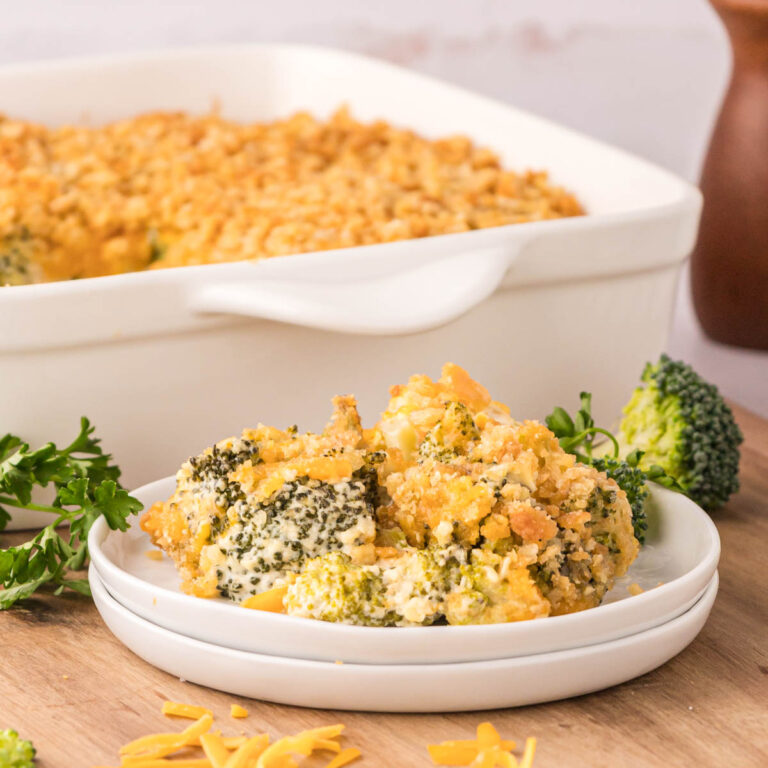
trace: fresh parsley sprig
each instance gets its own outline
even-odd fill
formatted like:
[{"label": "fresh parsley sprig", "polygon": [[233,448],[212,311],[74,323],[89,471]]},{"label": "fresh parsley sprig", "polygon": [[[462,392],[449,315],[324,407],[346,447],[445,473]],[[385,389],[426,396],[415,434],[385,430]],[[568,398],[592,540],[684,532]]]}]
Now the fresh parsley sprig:
[{"label": "fresh parsley sprig", "polygon": [[[636,448],[622,458],[620,444],[614,435],[607,429],[596,427],[591,412],[591,393],[580,392],[580,408],[573,418],[561,407],[556,407],[545,419],[546,424],[558,439],[563,450],[573,455],[582,463],[591,464],[597,459],[609,459],[625,462],[629,467],[637,469],[644,452]],[[676,491],[682,490],[674,479],[668,475],[662,467],[655,464],[643,470],[647,480],[651,480],[663,486]],[[600,436],[609,441],[601,440]]]},{"label": "fresh parsley sprig", "polygon": [[601,435],[608,438],[612,442],[615,456],[619,454],[619,446],[618,442],[612,433],[605,429],[596,427],[591,412],[591,393],[581,391],[580,396],[581,407],[573,418],[561,407],[556,407],[550,415],[546,417],[546,423],[549,428],[558,438],[563,450],[574,455],[581,461],[588,463],[592,457],[595,441]]},{"label": "fresh parsley sprig", "polygon": [[[68,588],[87,596],[91,593],[86,579],[73,577],[71,573],[83,570],[88,558],[87,536],[97,517],[104,516],[110,529],[127,530],[127,518],[142,508],[141,503],[126,492],[119,484],[120,469],[111,462],[112,456],[104,453],[88,419],[82,417],[79,434],[71,444],[60,450],[51,442],[33,451],[20,437],[8,433],[0,439],[0,531],[10,519],[7,507],[23,508],[51,513],[55,519],[30,540],[18,546],[0,550],[0,610],[7,609],[19,601],[29,597],[45,585],[53,587],[56,595]],[[52,485],[56,493],[51,504],[32,503],[33,489]]]}]

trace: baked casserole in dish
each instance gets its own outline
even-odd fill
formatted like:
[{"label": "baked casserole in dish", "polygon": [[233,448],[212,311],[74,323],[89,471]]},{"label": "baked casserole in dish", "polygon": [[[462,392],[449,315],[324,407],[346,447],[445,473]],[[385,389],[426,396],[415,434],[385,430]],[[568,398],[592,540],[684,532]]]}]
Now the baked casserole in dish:
[{"label": "baked casserole in dish", "polygon": [[80,279],[140,270],[227,262],[396,241],[582,214],[582,208],[572,195],[550,184],[544,171],[519,173],[503,169],[496,154],[459,135],[431,141],[381,120],[363,124],[342,108],[325,121],[304,113],[266,123],[237,123],[215,114],[151,113],[99,126],[46,126],[0,117],[0,286],[55,280]]},{"label": "baked casserole in dish", "polygon": [[[0,289],[2,381],[0,415],[4,428],[33,441],[65,439],[71,422],[87,412],[133,486],[175,470],[186,457],[255,420],[321,432],[327,400],[336,392],[355,391],[363,420],[374,424],[379,394],[389,383],[452,360],[470,371],[514,412],[539,417],[578,388],[600,393],[599,421],[612,422],[644,361],[657,358],[665,344],[679,270],[694,243],[701,196],[687,183],[639,159],[502,104],[384,63],[335,50],[289,45],[252,45],[16,65],[0,67],[0,109],[15,120],[0,122],[1,130],[32,135],[29,153],[51,149],[54,133],[65,143],[94,140],[99,131],[127,131],[125,141],[136,140],[135,121],[160,135],[146,147],[146,167],[164,156],[169,164],[141,194],[139,177],[121,175],[143,163],[127,151],[122,172],[118,156],[87,171],[40,156],[33,165],[47,191],[22,196],[19,178],[5,179],[0,217],[6,261],[29,257],[41,267],[35,278],[79,277]],[[327,227],[338,213],[313,200],[303,169],[272,169],[282,195],[264,203],[275,210],[237,220],[243,187],[217,184],[204,163],[221,165],[221,173],[236,175],[241,133],[250,131],[276,142],[310,142],[310,154],[270,152],[264,165],[294,156],[316,165],[329,152],[328,180],[342,176],[338,221],[349,221],[351,207],[360,207],[358,225]],[[212,221],[190,202],[165,198],[163,174],[189,176],[201,162],[192,201],[209,200]],[[295,172],[306,223],[282,221],[284,201],[294,192],[279,174]],[[372,195],[352,166],[382,162]],[[173,159],[161,131],[170,142],[209,136]],[[69,172],[95,195],[71,195],[63,182]],[[99,174],[110,168],[129,184],[115,186]],[[42,210],[30,201],[49,195],[54,211]],[[210,260],[221,262],[166,269],[156,267]],[[233,263],[231,257],[290,254]],[[525,175],[525,169],[544,169],[550,178]],[[231,165],[222,152],[232,142]],[[119,206],[118,220],[104,213]],[[86,277],[137,268],[142,271]],[[59,227],[68,216],[76,226]]]}]

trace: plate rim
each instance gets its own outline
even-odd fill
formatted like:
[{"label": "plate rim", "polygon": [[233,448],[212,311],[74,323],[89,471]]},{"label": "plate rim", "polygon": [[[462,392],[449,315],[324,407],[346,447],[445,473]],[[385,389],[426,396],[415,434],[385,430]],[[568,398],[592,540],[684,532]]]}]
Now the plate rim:
[{"label": "plate rim", "polygon": [[[687,497],[652,483],[652,497],[662,500],[669,495],[681,499],[694,510],[709,536],[709,546],[706,556],[686,573],[653,589],[612,603],[604,604],[588,609],[590,616],[598,611],[606,617],[625,609],[628,600],[635,606],[657,600],[659,595],[665,596],[685,583],[698,580],[716,571],[721,551],[719,534],[714,523],[704,510]],[[390,636],[393,629],[437,637],[445,633],[470,635],[483,633],[500,634],[523,622],[465,625],[402,627],[370,627],[319,621],[315,619],[254,611],[254,619],[261,623],[289,629],[293,627],[321,626],[327,634],[348,634],[352,631],[365,632],[370,639],[375,635]],[[149,586],[155,591],[192,608],[199,605],[200,598],[153,584],[125,570],[111,560],[100,548],[108,535],[122,533],[108,528],[106,520],[101,516],[92,527],[88,539],[90,555],[103,581],[109,583],[109,577],[117,572],[118,578],[141,589]],[[547,625],[554,631],[565,631],[574,623],[583,621],[582,612],[546,617]],[[238,605],[213,600],[205,602],[213,616],[222,616],[234,610],[242,610]],[[148,493],[153,486],[169,483],[176,478],[170,475],[131,491],[132,495]],[[139,513],[128,519],[138,524]]]},{"label": "plate rim", "polygon": [[411,674],[415,671],[427,671],[431,674],[439,674],[447,669],[493,669],[524,666],[544,660],[560,660],[567,656],[587,656],[603,650],[608,646],[614,648],[635,644],[641,635],[644,640],[651,642],[672,629],[691,620],[700,611],[708,613],[715,602],[719,589],[719,572],[716,570],[700,598],[685,613],[654,627],[616,639],[577,647],[525,656],[512,656],[498,659],[430,664],[364,664],[352,662],[335,662],[273,655],[236,649],[196,639],[158,625],[134,613],[117,601],[109,592],[95,568],[91,564],[88,574],[89,582],[101,600],[109,603],[111,608],[148,631],[162,636],[169,635],[180,642],[197,647],[201,650],[211,650],[232,655],[233,660],[266,662],[285,667],[307,669],[325,669],[338,668],[340,674],[351,674],[361,668],[388,678],[397,673]]},{"label": "plate rim", "polygon": [[[94,599],[102,618],[114,637],[139,659],[170,676],[229,694],[285,705],[322,710],[409,713],[428,713],[493,710],[524,706],[572,698],[621,685],[661,667],[687,648],[705,627],[718,592],[719,576],[714,573],[705,595],[691,609],[675,619],[645,631],[611,641],[533,656],[446,664],[398,665],[396,669],[373,664],[339,664],[233,650],[200,641],[158,626],[131,612],[110,596],[93,568]],[[402,683],[392,687],[393,679]]]}]

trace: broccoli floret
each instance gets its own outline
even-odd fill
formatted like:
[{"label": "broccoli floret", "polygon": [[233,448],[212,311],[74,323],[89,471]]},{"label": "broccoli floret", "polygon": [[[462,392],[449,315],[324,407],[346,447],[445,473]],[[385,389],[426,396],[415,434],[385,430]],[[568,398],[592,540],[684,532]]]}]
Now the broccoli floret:
[{"label": "broccoli floret", "polygon": [[372,626],[390,626],[397,623],[397,617],[388,611],[384,603],[385,589],[380,568],[353,564],[348,556],[336,551],[310,560],[296,577],[289,580],[290,584],[285,602],[289,614],[332,622]]},{"label": "broccoli floret", "polygon": [[230,509],[234,514],[230,527],[212,542],[227,558],[217,566],[218,591],[224,596],[238,601],[268,588],[287,573],[299,571],[306,560],[324,553],[371,542],[375,533],[374,511],[368,497],[368,489],[363,479],[353,479],[336,483],[328,483],[307,477],[299,477],[283,484],[273,495],[253,506],[246,500],[239,501]]},{"label": "broccoli floret", "polygon": [[466,552],[457,546],[440,549],[403,548],[397,557],[371,565],[357,564],[341,552],[332,552],[309,561],[298,575],[291,580],[285,602],[289,614],[339,623],[373,626],[429,625],[446,618],[451,611],[448,603],[457,604],[466,611],[473,606],[479,611],[489,601],[481,590],[487,579],[486,569],[467,562]]},{"label": "broccoli floret", "polygon": [[147,233],[148,255],[148,264],[150,265],[163,259],[167,252],[168,245],[161,240],[157,231],[155,228],[150,228]]},{"label": "broccoli floret", "polygon": [[654,479],[663,472],[679,489],[707,511],[723,505],[738,488],[739,446],[744,439],[731,411],[715,386],[702,379],[689,365],[662,355],[657,364],[647,364],[641,378],[643,384],[635,390],[625,409],[619,432],[622,457],[637,449],[643,452],[637,465]]},{"label": "broccoli floret", "polygon": [[0,237],[0,286],[15,286],[31,284],[40,281],[42,276],[39,269],[31,258],[32,242],[27,230],[23,228],[20,232]]},{"label": "broccoli floret", "polygon": [[21,738],[16,731],[8,729],[0,732],[0,765],[3,768],[33,768],[35,760],[36,751],[31,742]]},{"label": "broccoli floret", "polygon": [[[738,489],[739,449],[743,436],[730,410],[715,386],[702,379],[689,365],[662,355],[658,363],[646,365],[641,378],[643,384],[636,389],[625,409],[618,440],[609,432],[595,426],[591,416],[591,394],[581,393],[581,408],[574,419],[559,406],[546,418],[546,423],[558,438],[563,449],[613,478],[626,493],[633,511],[633,522],[636,537],[642,543],[646,527],[644,502],[648,494],[647,481],[653,481],[686,495],[708,511],[722,505]],[[601,436],[610,438],[599,446],[595,440]]]},{"label": "broccoli floret", "polygon": [[339,623],[370,626],[415,626],[446,622],[452,624],[497,623],[547,615],[550,605],[542,596],[526,568],[511,569],[503,578],[499,573],[503,558],[477,549],[469,553],[460,546],[452,545],[447,547],[420,549],[404,546],[396,556],[381,559],[370,565],[356,563],[340,552],[332,552],[308,561],[298,575],[289,575],[285,607],[290,615]]},{"label": "broccoli floret", "polygon": [[[239,483],[229,478],[229,474],[249,460],[254,465],[262,461],[258,454],[258,447],[253,441],[245,439],[237,439],[226,445],[214,445],[210,450],[188,460],[191,470],[191,479],[199,485],[200,490],[214,493],[217,507],[225,510],[239,502],[245,500],[246,495]],[[227,519],[223,516],[212,522],[212,530],[215,534],[222,531]]]},{"label": "broccoli floret", "polygon": [[625,493],[632,510],[632,522],[635,537],[640,544],[644,544],[647,527],[647,518],[645,508],[645,503],[649,493],[646,473],[637,465],[642,452],[634,451],[625,461],[606,456],[591,458],[591,465],[599,471],[603,472],[610,478],[614,480]]},{"label": "broccoli floret", "polygon": [[479,438],[479,431],[467,407],[463,404],[457,401],[448,403],[441,419],[426,435],[419,448],[419,456],[423,459],[430,458],[440,462],[447,463],[457,456],[467,452],[468,445]]}]

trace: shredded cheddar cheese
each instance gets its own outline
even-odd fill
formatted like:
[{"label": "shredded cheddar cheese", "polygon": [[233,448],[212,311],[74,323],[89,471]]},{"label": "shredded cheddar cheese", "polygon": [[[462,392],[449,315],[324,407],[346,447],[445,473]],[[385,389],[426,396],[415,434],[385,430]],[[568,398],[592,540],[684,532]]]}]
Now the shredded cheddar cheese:
[{"label": "shredded cheddar cheese", "polygon": [[210,733],[204,734],[200,737],[201,745],[206,757],[213,768],[225,768],[231,752],[227,749],[220,736]]},{"label": "shredded cheddar cheese", "polygon": [[120,768],[164,768],[167,766],[173,766],[176,768],[210,768],[210,762],[206,759],[192,759],[170,760],[161,758],[145,760],[140,762],[136,761],[123,761]]},{"label": "shredded cheddar cheese", "polygon": [[[360,750],[353,747],[342,748],[338,740],[346,726],[340,723],[316,728],[285,736],[271,743],[267,732],[251,736],[223,737],[221,732],[212,730],[214,718],[210,709],[169,700],[162,705],[162,713],[167,716],[194,719],[193,723],[179,733],[155,733],[133,740],[120,749],[121,761],[120,768],[162,768],[169,766],[176,768],[298,768],[299,764],[293,756],[307,757],[317,752],[330,752],[335,754],[322,768],[342,768],[360,757]],[[527,738],[520,761],[512,753],[516,746],[514,741],[503,739],[491,723],[486,722],[479,724],[475,740],[452,740],[427,746],[434,766],[469,766],[473,768],[532,768],[536,746],[536,738]],[[239,705],[233,703],[230,710],[232,717],[245,717],[249,712]],[[202,750],[203,757],[194,756],[188,750]]]},{"label": "shredded cheddar cheese", "polygon": [[254,761],[262,756],[269,744],[269,736],[266,734],[261,734],[247,740],[243,745],[230,756],[224,768],[249,768],[254,765]]},{"label": "shredded cheddar cheese", "polygon": [[433,765],[448,766],[468,766],[475,768],[532,768],[536,742],[534,738],[527,738],[523,755],[520,763],[512,753],[516,746],[515,742],[502,739],[490,722],[480,723],[477,729],[477,736],[475,740],[455,740],[427,746]]},{"label": "shredded cheddar cheese", "polygon": [[244,607],[251,609],[281,613],[285,612],[284,599],[288,589],[288,586],[279,586],[267,590],[261,593],[249,597],[240,604]]},{"label": "shredded cheddar cheese", "polygon": [[[156,734],[140,738],[122,747],[120,751],[122,755],[127,755],[144,759],[164,757],[188,746],[198,743],[201,735],[209,731],[213,722],[213,718],[211,714],[206,713],[190,726],[180,733],[166,733]],[[127,767],[126,762],[130,762],[133,767],[134,761],[126,761],[124,758],[123,763]],[[144,768],[143,764],[136,764],[136,768]]]},{"label": "shredded cheddar cheese", "polygon": [[[262,753],[256,763],[254,768],[274,768],[285,761],[279,759],[291,754],[310,755],[314,751],[320,749],[329,749],[328,741],[340,734],[344,727],[342,724],[304,731],[294,736],[285,737],[271,745]],[[334,751],[340,751],[339,745],[334,742]],[[245,766],[238,765],[237,768],[245,768]],[[234,768],[234,766],[227,766],[227,768]]]},{"label": "shredded cheddar cheese", "polygon": [[[334,758],[324,768],[341,768],[359,757],[361,752],[354,748],[343,749],[337,740],[345,727],[341,724],[326,726],[283,737],[270,745],[269,734],[263,733],[249,738],[244,736],[223,737],[220,731],[212,731],[213,713],[206,708],[167,700],[162,707],[162,713],[168,717],[179,717],[194,719],[193,723],[179,733],[157,733],[138,738],[120,748],[121,768],[162,768],[169,765],[178,768],[293,768],[298,765],[291,755],[308,756],[315,752],[324,751],[335,753]],[[230,711],[233,717],[248,717],[248,710],[234,703]],[[187,757],[189,749],[201,749],[205,757]],[[168,756],[183,751],[183,755],[168,760]]]},{"label": "shredded cheddar cheese", "polygon": [[247,736],[239,736],[235,737],[222,737],[222,742],[227,749],[236,749],[243,745],[247,740]]},{"label": "shredded cheddar cheese", "polygon": [[212,715],[211,710],[200,706],[192,705],[170,701],[164,701],[162,708],[162,714],[168,716],[173,716],[187,718],[197,720],[205,715]]},{"label": "shredded cheddar cheese", "polygon": [[527,738],[523,757],[519,768],[532,768],[536,745],[536,739],[532,737]]}]

